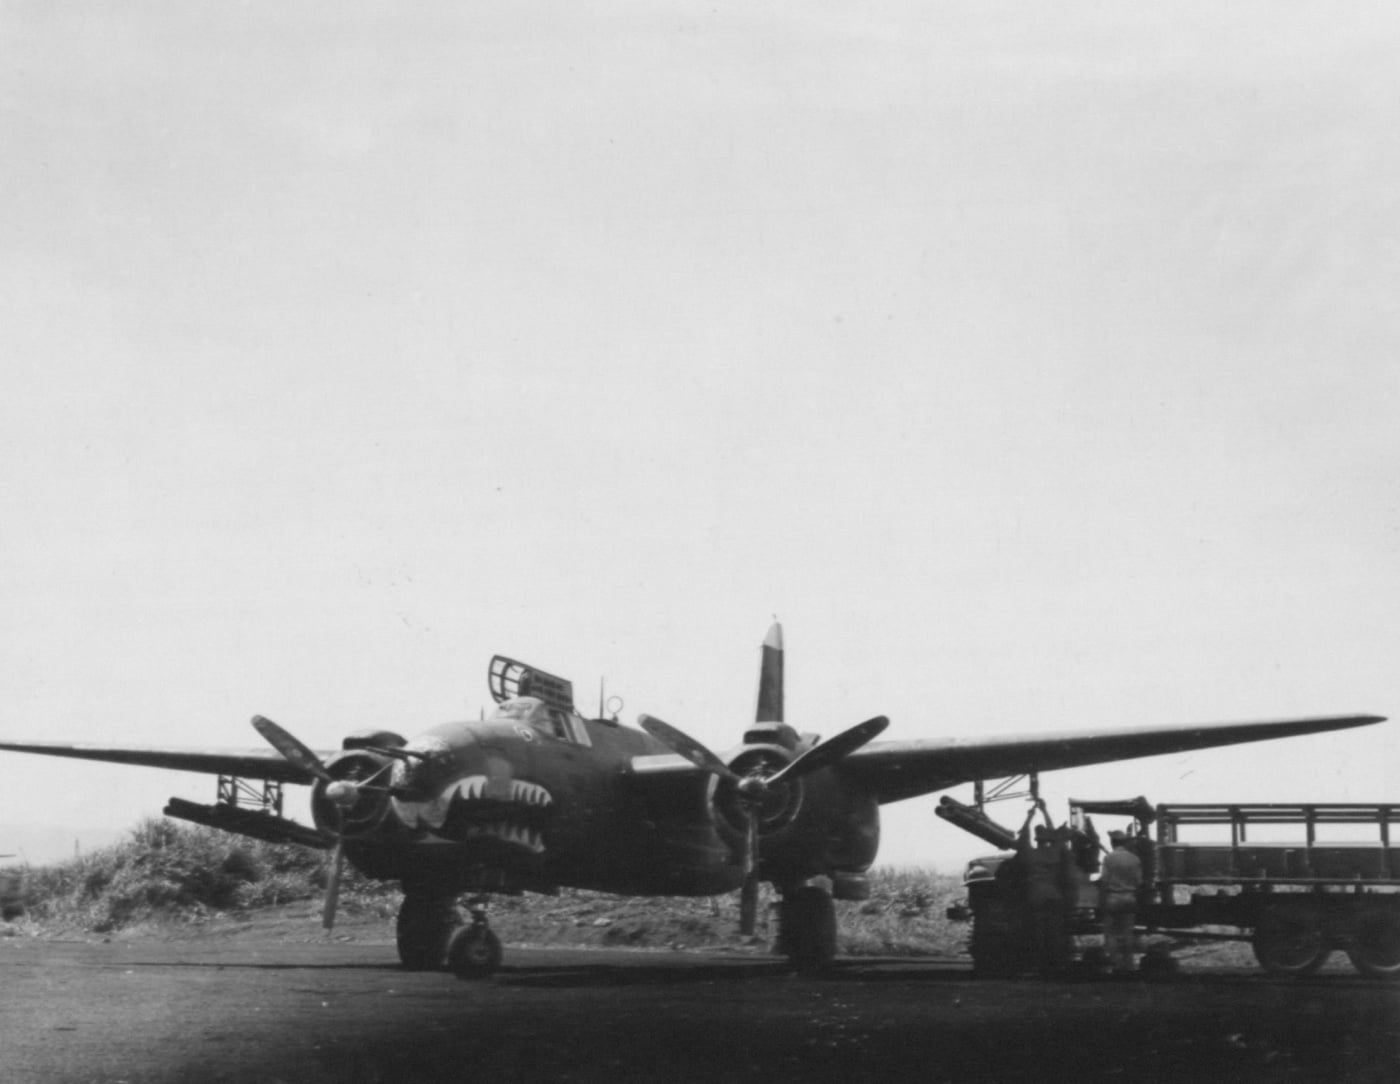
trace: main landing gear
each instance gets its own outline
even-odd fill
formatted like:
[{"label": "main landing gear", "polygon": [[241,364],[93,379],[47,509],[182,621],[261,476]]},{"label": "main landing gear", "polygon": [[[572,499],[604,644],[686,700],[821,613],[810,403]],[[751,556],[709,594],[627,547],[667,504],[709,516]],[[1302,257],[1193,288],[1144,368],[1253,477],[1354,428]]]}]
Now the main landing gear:
[{"label": "main landing gear", "polygon": [[484,978],[495,972],[503,959],[501,942],[488,925],[486,908],[490,898],[484,894],[473,896],[468,903],[470,922],[462,925],[455,903],[457,896],[437,891],[407,888],[396,922],[396,940],[400,959],[405,969],[415,971],[449,969],[461,979]]},{"label": "main landing gear", "polygon": [[777,948],[798,970],[816,970],[826,967],[833,961],[836,952],[837,928],[834,904],[830,893],[824,886],[807,884],[784,889],[778,909],[779,922]]}]

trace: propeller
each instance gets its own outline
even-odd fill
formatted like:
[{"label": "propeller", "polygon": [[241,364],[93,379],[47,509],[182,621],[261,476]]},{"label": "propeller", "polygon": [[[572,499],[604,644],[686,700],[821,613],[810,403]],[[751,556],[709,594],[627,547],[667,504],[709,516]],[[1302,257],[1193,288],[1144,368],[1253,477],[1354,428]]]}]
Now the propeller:
[{"label": "propeller", "polygon": [[251,724],[286,760],[315,778],[322,786],[322,794],[335,811],[334,845],[329,863],[325,898],[322,910],[322,926],[328,932],[333,928],[339,897],[344,865],[345,822],[348,811],[354,808],[363,792],[387,793],[388,787],[374,785],[391,768],[393,763],[385,765],[365,780],[339,779],[332,775],[324,762],[307,746],[280,725],[262,716],[254,716]]},{"label": "propeller", "polygon": [[888,717],[878,716],[856,725],[809,749],[772,776],[764,780],[763,787],[775,785],[787,778],[795,778],[834,764],[867,743],[886,729],[889,724]]},{"label": "propeller", "polygon": [[742,782],[742,778],[732,771],[718,756],[683,732],[660,719],[643,713],[639,718],[639,725],[680,755],[698,767],[711,772],[737,785]]},{"label": "propeller", "polygon": [[657,718],[643,714],[639,718],[639,725],[678,754],[698,767],[732,783],[735,787],[745,818],[745,841],[742,859],[747,894],[756,891],[757,880],[754,876],[758,846],[759,814],[764,801],[775,787],[836,763],[874,738],[889,725],[888,717],[877,716],[850,728],[812,747],[772,774],[765,774],[761,768],[740,776],[715,754],[687,734]]}]

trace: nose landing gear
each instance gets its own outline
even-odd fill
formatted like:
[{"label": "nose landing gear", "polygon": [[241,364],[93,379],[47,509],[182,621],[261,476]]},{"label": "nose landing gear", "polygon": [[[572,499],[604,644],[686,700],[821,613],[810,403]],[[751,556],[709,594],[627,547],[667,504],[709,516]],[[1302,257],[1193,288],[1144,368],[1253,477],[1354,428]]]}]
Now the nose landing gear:
[{"label": "nose landing gear", "polygon": [[499,968],[502,958],[502,948],[500,940],[488,926],[487,917],[488,896],[483,894],[472,897],[468,903],[470,923],[457,928],[452,934],[447,951],[447,968],[460,979],[467,980],[488,977]]},{"label": "nose landing gear", "polygon": [[415,971],[440,970],[445,967],[461,979],[476,979],[488,977],[499,968],[502,958],[502,946],[498,937],[489,927],[487,919],[488,894],[473,895],[467,903],[470,920],[466,925],[460,922],[455,895],[434,891],[417,890],[406,893],[398,914],[396,932],[399,955],[405,969]]}]

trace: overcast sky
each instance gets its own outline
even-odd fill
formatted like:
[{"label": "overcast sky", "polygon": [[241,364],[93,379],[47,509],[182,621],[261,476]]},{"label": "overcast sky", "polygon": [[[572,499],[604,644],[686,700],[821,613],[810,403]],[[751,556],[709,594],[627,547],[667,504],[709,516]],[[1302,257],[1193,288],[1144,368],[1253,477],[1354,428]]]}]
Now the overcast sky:
[{"label": "overcast sky", "polygon": [[[1400,21],[1392,4],[879,3],[839,3],[69,4],[5,1],[0,64],[0,482],[8,512],[0,543],[0,733],[13,738],[229,747],[258,745],[247,718],[264,712],[321,749],[370,724],[411,732],[486,705],[485,665],[499,651],[571,678],[587,706],[599,686],[723,749],[752,717],[759,644],[774,613],[787,630],[789,720],[827,734],[881,712],[899,739],[1362,711],[1400,715]],[[1395,800],[1396,725],[1046,776],[1046,795],[1198,800]],[[175,794],[212,802],[212,778],[6,756],[0,822],[125,827]],[[888,810],[885,860],[951,863],[987,847],[932,818],[933,798]]]}]

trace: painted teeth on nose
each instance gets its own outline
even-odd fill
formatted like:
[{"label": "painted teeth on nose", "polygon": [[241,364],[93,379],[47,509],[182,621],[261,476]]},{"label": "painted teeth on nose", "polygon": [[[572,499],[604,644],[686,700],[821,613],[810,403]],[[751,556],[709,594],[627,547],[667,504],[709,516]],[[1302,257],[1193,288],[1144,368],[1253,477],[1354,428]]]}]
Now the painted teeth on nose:
[{"label": "painted teeth on nose", "polygon": [[542,806],[552,804],[552,798],[545,789],[537,785],[526,783],[519,784],[520,790],[517,800],[522,800],[529,805]]}]

